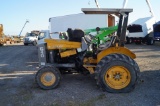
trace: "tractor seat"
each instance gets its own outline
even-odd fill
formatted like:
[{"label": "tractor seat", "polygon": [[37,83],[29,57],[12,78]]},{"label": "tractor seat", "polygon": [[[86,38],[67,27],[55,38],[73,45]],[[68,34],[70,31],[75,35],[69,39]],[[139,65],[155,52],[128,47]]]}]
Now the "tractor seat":
[{"label": "tractor seat", "polygon": [[83,36],[84,38],[84,33],[81,29],[77,29],[73,30],[70,28],[68,28],[67,32],[69,37],[69,41],[80,42],[81,42],[82,38]]}]

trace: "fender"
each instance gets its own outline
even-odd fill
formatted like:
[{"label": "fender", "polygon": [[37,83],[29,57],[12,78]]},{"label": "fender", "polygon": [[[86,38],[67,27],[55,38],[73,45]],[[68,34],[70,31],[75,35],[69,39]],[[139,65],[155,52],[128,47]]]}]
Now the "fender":
[{"label": "fender", "polygon": [[136,55],[127,48],[125,47],[110,47],[104,50],[99,53],[98,52],[97,59],[97,63],[104,57],[108,55],[116,53],[119,54],[123,54],[128,56],[132,58],[133,59],[137,58],[136,57]]}]

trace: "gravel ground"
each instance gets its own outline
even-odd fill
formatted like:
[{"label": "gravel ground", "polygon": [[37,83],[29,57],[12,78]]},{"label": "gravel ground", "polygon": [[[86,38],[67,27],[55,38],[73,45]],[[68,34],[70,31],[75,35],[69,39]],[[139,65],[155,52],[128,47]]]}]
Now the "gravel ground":
[{"label": "gravel ground", "polygon": [[38,87],[35,82],[34,78],[36,73],[38,69],[38,63],[37,48],[31,45],[27,46],[24,46],[20,44],[12,45],[0,47],[0,106],[59,106],[156,106],[160,105],[160,65],[160,45],[158,44],[150,46],[146,45],[138,45],[132,44],[127,46],[131,51],[135,52],[137,56],[136,61],[139,65],[141,71],[141,75],[140,79],[141,79],[132,92],[128,93],[122,93],[116,94],[104,92],[97,87],[93,75],[84,76],[80,74],[72,75],[64,75],[61,82],[59,87],[55,89],[51,90],[43,90]]}]

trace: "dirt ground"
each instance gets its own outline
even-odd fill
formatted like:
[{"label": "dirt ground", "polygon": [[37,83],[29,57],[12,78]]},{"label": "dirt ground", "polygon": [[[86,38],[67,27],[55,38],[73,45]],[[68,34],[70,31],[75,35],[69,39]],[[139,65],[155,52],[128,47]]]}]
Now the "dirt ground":
[{"label": "dirt ground", "polygon": [[80,74],[74,75],[64,75],[61,82],[59,87],[55,89],[51,90],[43,90],[39,88],[35,82],[35,74],[38,69],[38,63],[37,48],[31,45],[27,46],[24,46],[20,44],[18,45],[12,45],[0,47],[0,106],[160,106],[160,48],[160,44],[156,44],[151,46],[147,45],[134,45],[136,44],[126,45],[126,46],[137,55],[136,61],[139,65],[141,71],[141,75],[140,80],[133,91],[129,93],[122,93],[116,94],[104,92],[97,87],[93,75],[84,76]]}]

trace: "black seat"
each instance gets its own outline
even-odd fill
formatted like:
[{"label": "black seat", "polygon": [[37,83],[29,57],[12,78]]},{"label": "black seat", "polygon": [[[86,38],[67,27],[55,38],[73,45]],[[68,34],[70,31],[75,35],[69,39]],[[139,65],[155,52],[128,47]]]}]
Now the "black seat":
[{"label": "black seat", "polygon": [[81,42],[82,38],[83,36],[84,38],[84,33],[81,29],[77,29],[73,30],[70,28],[68,28],[67,32],[69,37],[69,41]]}]

